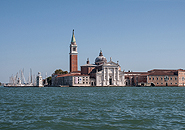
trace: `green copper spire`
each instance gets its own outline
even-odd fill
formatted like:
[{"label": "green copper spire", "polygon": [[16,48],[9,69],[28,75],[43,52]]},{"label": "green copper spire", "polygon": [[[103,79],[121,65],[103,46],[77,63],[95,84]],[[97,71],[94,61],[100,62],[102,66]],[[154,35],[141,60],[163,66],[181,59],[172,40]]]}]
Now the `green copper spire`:
[{"label": "green copper spire", "polygon": [[74,34],[74,30],[73,28],[72,40],[71,38],[71,43],[75,43],[76,42]]}]

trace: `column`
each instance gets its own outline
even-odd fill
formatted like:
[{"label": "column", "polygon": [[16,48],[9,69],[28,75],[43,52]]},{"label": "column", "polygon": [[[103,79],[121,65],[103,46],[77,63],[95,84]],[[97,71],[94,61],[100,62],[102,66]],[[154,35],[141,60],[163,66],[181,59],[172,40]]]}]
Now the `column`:
[{"label": "column", "polygon": [[105,68],[103,68],[103,82],[105,79]]},{"label": "column", "polygon": [[117,69],[117,79],[119,82],[119,69]]},{"label": "column", "polygon": [[113,68],[113,79],[115,82],[115,68]]}]

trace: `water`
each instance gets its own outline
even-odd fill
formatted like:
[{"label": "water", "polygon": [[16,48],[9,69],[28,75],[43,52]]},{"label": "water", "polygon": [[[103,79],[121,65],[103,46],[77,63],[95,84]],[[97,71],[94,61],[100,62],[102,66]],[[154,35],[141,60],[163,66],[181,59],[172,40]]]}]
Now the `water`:
[{"label": "water", "polygon": [[180,129],[185,129],[185,88],[175,87],[161,88],[163,87],[156,87],[152,88],[148,87],[108,87],[102,88],[98,87],[86,88],[80,88],[75,87],[73,88],[9,88],[0,87],[0,129],[20,129],[41,129],[39,130],[48,129],[119,129],[165,129],[169,130]]}]

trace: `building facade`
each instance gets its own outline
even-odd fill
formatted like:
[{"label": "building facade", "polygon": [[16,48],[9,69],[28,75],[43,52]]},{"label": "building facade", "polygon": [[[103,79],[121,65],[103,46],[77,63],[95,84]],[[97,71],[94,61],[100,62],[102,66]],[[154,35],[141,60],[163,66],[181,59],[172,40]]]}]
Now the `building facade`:
[{"label": "building facade", "polygon": [[172,86],[185,86],[185,70],[180,69],[176,70],[169,70],[159,69],[155,69],[147,72],[125,72],[125,78],[126,86],[155,86],[159,87]]},{"label": "building facade", "polygon": [[125,86],[124,81],[124,74],[121,70],[120,72],[119,66],[120,67],[118,63],[115,63],[112,61],[109,62],[102,65],[102,70],[101,70],[96,73],[96,85],[99,86]]},{"label": "building facade", "polygon": [[59,75],[53,75],[52,78],[52,86],[71,86],[75,87],[80,86],[90,86],[91,84],[90,80],[90,76],[89,75],[73,74],[61,74]]},{"label": "building facade", "polygon": [[89,74],[91,79],[95,81],[93,85],[92,83],[91,85],[100,86],[124,86],[125,81],[124,80],[124,74],[122,70],[121,72],[121,68],[119,64],[112,61],[111,57],[109,62],[107,62],[107,60],[103,55],[102,51],[100,51],[99,55],[95,60],[95,64],[89,64],[89,61],[87,61],[87,64],[82,66],[81,67],[81,73],[84,74]]},{"label": "building facade", "polygon": [[148,86],[147,81],[147,77],[148,73],[146,72],[125,72],[125,85],[128,86]]}]

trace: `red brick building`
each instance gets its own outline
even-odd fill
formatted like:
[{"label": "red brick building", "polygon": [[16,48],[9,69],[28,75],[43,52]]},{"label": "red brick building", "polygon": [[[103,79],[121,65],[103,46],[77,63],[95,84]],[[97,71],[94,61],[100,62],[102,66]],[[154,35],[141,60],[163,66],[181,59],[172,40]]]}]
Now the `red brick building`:
[{"label": "red brick building", "polygon": [[144,84],[148,83],[147,82],[147,74],[149,73],[145,72],[125,72],[125,85],[128,86],[139,86],[137,85],[142,84],[142,86],[146,86]]},{"label": "red brick building", "polygon": [[155,70],[148,71],[147,82],[148,83],[150,83],[152,87],[153,86],[185,86],[185,79],[184,81],[185,74],[185,70],[180,69],[176,70],[161,70],[153,69]]},{"label": "red brick building", "polygon": [[162,86],[185,86],[185,70],[180,69],[176,70],[171,70],[159,69],[155,69],[147,72],[125,72],[125,78],[126,86]]}]

